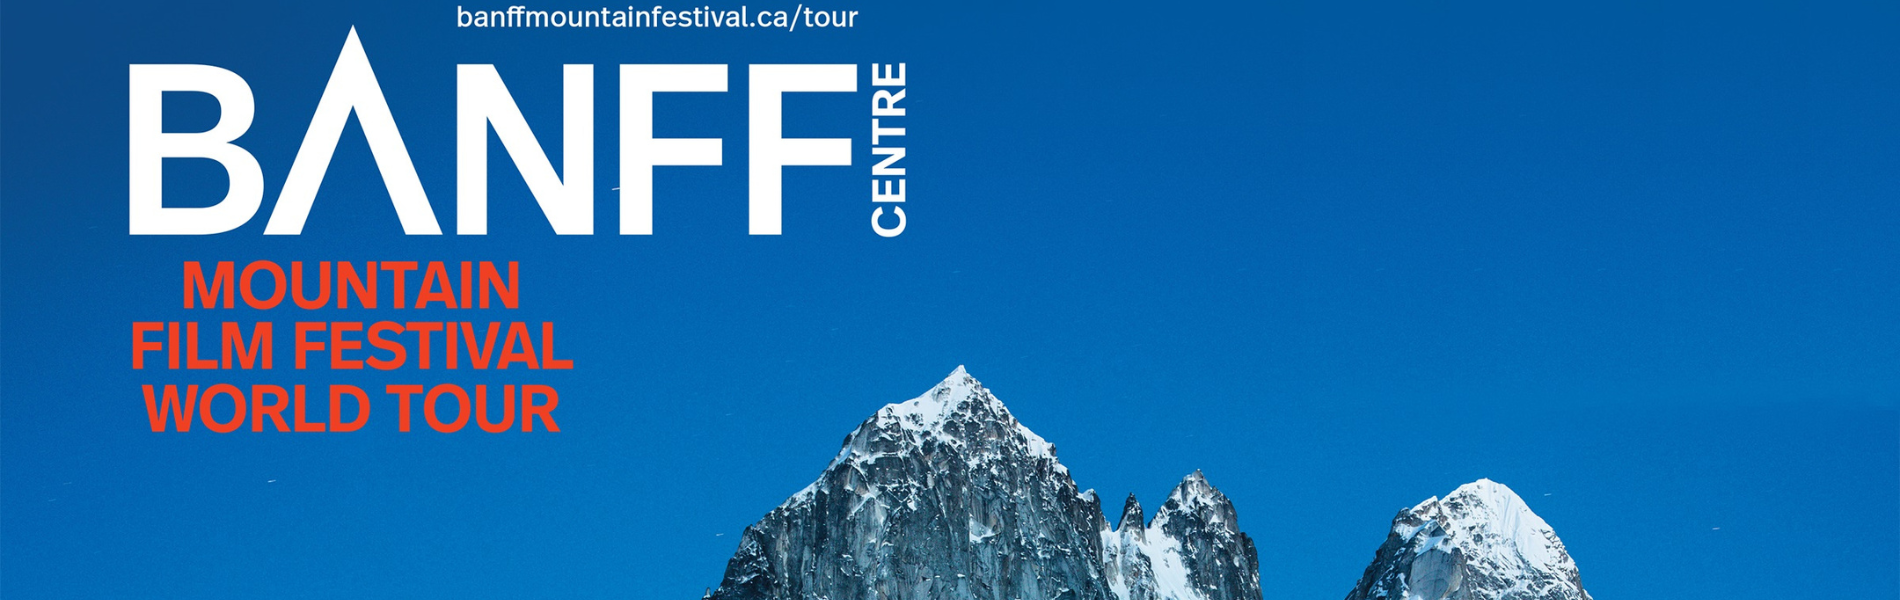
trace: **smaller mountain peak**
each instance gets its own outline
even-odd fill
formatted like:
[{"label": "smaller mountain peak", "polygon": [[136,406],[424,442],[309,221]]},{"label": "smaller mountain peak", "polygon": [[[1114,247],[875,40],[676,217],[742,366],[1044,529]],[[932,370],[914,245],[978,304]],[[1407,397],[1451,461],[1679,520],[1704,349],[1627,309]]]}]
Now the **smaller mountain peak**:
[{"label": "smaller mountain peak", "polygon": [[1167,500],[1157,511],[1149,527],[1167,529],[1172,523],[1186,519],[1217,526],[1237,532],[1236,515],[1230,500],[1209,482],[1201,471],[1197,470],[1184,478],[1170,494]]},{"label": "smaller mountain peak", "polygon": [[1120,519],[1116,527],[1117,531],[1141,531],[1146,525],[1146,519],[1144,511],[1135,495],[1131,493],[1126,500]]},{"label": "smaller mountain peak", "polygon": [[1462,485],[1441,498],[1434,496],[1396,516],[1387,541],[1348,600],[1406,597],[1438,598],[1462,588],[1458,597],[1486,598],[1521,597],[1543,600],[1590,600],[1590,595],[1583,590],[1575,563],[1552,528],[1526,505],[1522,498],[1508,486],[1488,479],[1481,479]]},{"label": "smaller mountain peak", "polygon": [[1437,520],[1454,532],[1468,531],[1463,537],[1476,538],[1475,532],[1487,532],[1486,540],[1507,547],[1535,565],[1552,565],[1569,558],[1561,556],[1561,542],[1555,542],[1555,533],[1545,521],[1533,512],[1519,495],[1506,485],[1487,479],[1481,479],[1461,486],[1435,503],[1429,500],[1412,511],[1417,517]]},{"label": "smaller mountain peak", "polygon": [[1177,486],[1170,495],[1170,501],[1177,501],[1186,502],[1196,499],[1204,498],[1209,499],[1220,496],[1220,492],[1210,484],[1201,470],[1197,469],[1185,477]]}]

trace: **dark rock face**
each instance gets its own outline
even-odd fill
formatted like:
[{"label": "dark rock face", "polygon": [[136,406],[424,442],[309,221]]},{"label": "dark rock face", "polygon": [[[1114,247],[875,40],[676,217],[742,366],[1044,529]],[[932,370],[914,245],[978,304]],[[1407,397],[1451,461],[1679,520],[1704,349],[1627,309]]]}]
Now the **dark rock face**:
[{"label": "dark rock face", "polygon": [[1435,497],[1396,515],[1389,535],[1347,600],[1591,600],[1581,584],[1578,569],[1554,531],[1507,487],[1485,479],[1462,486],[1442,500]]},{"label": "dark rock face", "polygon": [[1118,529],[1109,529],[1094,491],[1080,493],[1050,444],[1021,425],[990,392],[961,369],[918,399],[884,407],[847,437],[844,448],[817,480],[746,529],[719,588],[711,594],[715,600],[909,600],[968,599],[1003,600],[1259,600],[1260,594],[1253,542],[1238,531],[1233,506],[1197,472],[1181,483],[1150,525],[1142,523],[1140,506],[1131,498]]}]

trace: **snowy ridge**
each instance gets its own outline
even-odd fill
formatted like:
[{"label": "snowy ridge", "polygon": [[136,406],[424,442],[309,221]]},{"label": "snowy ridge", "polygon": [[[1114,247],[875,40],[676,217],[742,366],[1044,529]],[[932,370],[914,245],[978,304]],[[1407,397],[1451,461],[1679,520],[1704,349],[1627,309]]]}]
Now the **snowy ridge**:
[{"label": "snowy ridge", "polygon": [[1590,600],[1581,584],[1577,567],[1553,529],[1505,485],[1484,479],[1461,486],[1442,499],[1434,497],[1399,513],[1385,542],[1348,599],[1499,600]]}]

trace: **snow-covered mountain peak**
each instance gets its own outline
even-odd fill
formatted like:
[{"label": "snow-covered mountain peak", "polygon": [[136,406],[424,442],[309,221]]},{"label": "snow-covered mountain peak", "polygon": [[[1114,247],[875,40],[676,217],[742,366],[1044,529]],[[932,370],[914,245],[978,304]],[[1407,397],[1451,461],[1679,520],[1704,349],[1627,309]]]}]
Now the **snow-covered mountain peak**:
[{"label": "snow-covered mountain peak", "polygon": [[1443,498],[1434,497],[1399,513],[1384,544],[1349,599],[1394,598],[1445,598],[1453,600],[1589,600],[1589,594],[1582,589],[1576,565],[1551,527],[1534,513],[1511,488],[1485,478],[1459,487]]},{"label": "snow-covered mountain peak", "polygon": [[[1055,447],[1017,421],[1005,405],[961,365],[942,381],[923,394],[910,400],[887,405],[853,435],[854,439],[868,433],[888,436],[899,430],[913,435],[919,442],[929,439],[948,444],[990,446],[981,442],[992,441],[1001,431],[1006,443],[1020,440],[1034,457],[1055,459]],[[849,439],[844,454],[850,454],[853,444]]]},{"label": "snow-covered mountain peak", "polygon": [[1481,479],[1461,486],[1441,500],[1435,498],[1415,507],[1412,512],[1422,518],[1436,521],[1451,534],[1461,534],[1456,542],[1468,551],[1482,551],[1494,554],[1515,554],[1531,565],[1540,568],[1560,568],[1569,558],[1549,525],[1529,509],[1521,497],[1507,486],[1487,479]]},{"label": "snow-covered mountain peak", "polygon": [[952,373],[925,393],[911,400],[887,405],[878,412],[878,416],[897,420],[910,428],[930,430],[941,428],[944,423],[956,417],[959,412],[968,413],[980,409],[998,410],[1007,415],[1007,411],[963,366],[959,365]]}]

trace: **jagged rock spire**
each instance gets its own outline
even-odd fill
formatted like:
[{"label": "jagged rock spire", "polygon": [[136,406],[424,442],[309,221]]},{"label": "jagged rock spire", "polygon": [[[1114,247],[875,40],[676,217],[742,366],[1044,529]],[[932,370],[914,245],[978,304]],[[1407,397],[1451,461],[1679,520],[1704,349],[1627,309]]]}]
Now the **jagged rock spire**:
[{"label": "jagged rock spire", "polygon": [[1133,530],[1139,535],[1140,531],[1147,526],[1145,514],[1136,496],[1131,493],[1126,500],[1122,514],[1116,526],[1117,531]]}]

